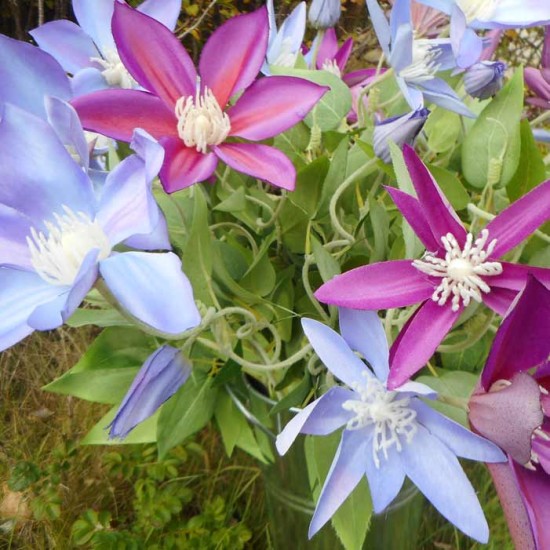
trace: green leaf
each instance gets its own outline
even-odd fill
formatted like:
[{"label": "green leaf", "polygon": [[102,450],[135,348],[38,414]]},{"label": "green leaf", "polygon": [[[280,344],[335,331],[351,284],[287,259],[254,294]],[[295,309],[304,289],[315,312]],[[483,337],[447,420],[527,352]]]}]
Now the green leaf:
[{"label": "green leaf", "polygon": [[389,224],[388,215],[386,209],[382,206],[372,197],[369,200],[370,220],[374,235],[374,250],[370,257],[370,262],[383,261],[387,256],[389,229]]},{"label": "green leaf", "polygon": [[204,427],[212,416],[218,391],[212,387],[213,379],[198,369],[194,369],[191,376],[186,382],[162,408],[158,421],[157,431],[159,454],[161,459],[165,457],[168,451],[180,443],[186,438]]},{"label": "green leaf", "polygon": [[437,153],[443,153],[453,149],[458,139],[461,132],[461,125],[460,116],[443,108],[436,107],[429,116],[424,127],[424,131],[428,138],[428,146],[431,151]]},{"label": "green leaf", "polygon": [[242,278],[239,283],[243,288],[253,293],[263,297],[270,293],[275,286],[276,280],[276,275],[275,270],[268,255],[269,248],[275,237],[275,233],[272,233],[268,236],[263,238],[262,244],[252,263]]},{"label": "green leaf", "polygon": [[521,145],[520,124],[523,108],[523,70],[517,69],[513,77],[492,101],[487,105],[465,137],[462,149],[462,167],[464,175],[470,184],[478,188],[483,188],[490,182],[496,185],[504,186],[508,184],[514,175],[519,165]]},{"label": "green leaf", "polygon": [[74,328],[91,325],[100,327],[125,326],[133,326],[132,322],[127,319],[114,309],[90,309],[78,308],[66,322],[67,325]]},{"label": "green leaf", "polygon": [[292,407],[302,404],[305,399],[308,395],[311,389],[311,377],[307,370],[301,381],[296,385],[294,389],[273,406],[269,413],[272,416],[282,411],[286,411]]},{"label": "green leaf", "polygon": [[461,210],[467,207],[468,203],[471,201],[468,193],[456,175],[452,172],[436,165],[426,165],[437,182],[439,186],[455,210]]},{"label": "green leaf", "polygon": [[328,212],[329,204],[332,197],[338,187],[343,181],[343,177],[346,173],[348,159],[349,139],[342,140],[334,152],[330,161],[330,165],[329,170],[323,184],[319,205],[317,209],[317,218],[325,216]]},{"label": "green leaf", "polygon": [[240,187],[230,194],[227,198],[216,205],[213,209],[219,211],[232,213],[239,212],[244,210],[246,206],[246,191],[244,187]]},{"label": "green leaf", "polygon": [[331,279],[336,275],[341,274],[340,266],[338,262],[321,244],[314,236],[311,239],[313,254],[320,273],[323,280],[325,282]]},{"label": "green leaf", "polygon": [[521,146],[520,160],[518,168],[507,187],[507,194],[511,201],[517,200],[546,179],[546,170],[543,158],[535,140],[528,119],[523,119],[520,124]]},{"label": "green leaf", "polygon": [[297,172],[296,190],[288,195],[288,200],[301,209],[311,218],[316,212],[323,182],[329,170],[330,163],[327,157],[322,156],[316,159]]}]

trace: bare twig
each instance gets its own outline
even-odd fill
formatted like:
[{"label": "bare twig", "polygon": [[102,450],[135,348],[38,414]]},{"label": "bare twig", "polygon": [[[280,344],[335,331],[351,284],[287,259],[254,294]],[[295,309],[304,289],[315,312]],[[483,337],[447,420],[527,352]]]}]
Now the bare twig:
[{"label": "bare twig", "polygon": [[186,30],[177,36],[180,40],[182,39],[190,33],[200,25],[208,13],[211,9],[217,2],[217,0],[211,0],[210,4],[208,5],[201,15],[193,25]]}]

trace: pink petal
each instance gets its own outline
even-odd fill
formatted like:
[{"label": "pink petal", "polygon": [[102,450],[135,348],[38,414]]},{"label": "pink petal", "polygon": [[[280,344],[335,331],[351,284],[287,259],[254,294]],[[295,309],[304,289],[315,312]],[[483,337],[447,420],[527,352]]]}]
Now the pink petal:
[{"label": "pink petal", "polygon": [[389,389],[393,389],[408,381],[410,377],[423,367],[432,356],[441,342],[461,313],[462,307],[454,313],[449,304],[440,306],[431,299],[424,302],[402,330],[398,340],[394,344],[390,353],[390,373],[387,385]]},{"label": "pink petal", "polygon": [[352,51],[353,45],[353,39],[349,37],[343,44],[337,52],[335,56],[334,55],[334,60],[338,66],[342,74],[344,71]]},{"label": "pink petal", "polygon": [[332,61],[337,53],[338,49],[338,42],[334,28],[328,28],[325,32],[317,53],[316,64],[316,69],[321,69],[325,61]]},{"label": "pink petal", "polygon": [[210,177],[215,171],[217,164],[217,159],[214,153],[203,154],[199,152],[194,148],[186,147],[179,138],[164,138],[159,141],[165,150],[165,159],[159,175],[164,189],[168,193],[172,193],[196,183],[204,181]]},{"label": "pink petal", "polygon": [[227,111],[231,124],[231,135],[259,141],[282,133],[302,120],[325,93],[329,89],[300,78],[285,76],[270,76],[256,81],[244,92],[235,105]]},{"label": "pink petal", "polygon": [[343,80],[350,88],[359,84],[367,85],[369,80],[373,79],[376,75],[380,75],[384,73],[386,69],[379,70],[375,68],[369,68],[365,69],[362,69],[348,73],[343,76]]},{"label": "pink petal", "polygon": [[226,22],[213,33],[203,48],[199,64],[199,71],[204,85],[211,89],[223,110],[232,95],[248,87],[257,76],[264,61],[268,43],[268,34],[269,30],[267,9],[263,7],[251,13],[234,17]]},{"label": "pink petal", "polygon": [[181,96],[195,95],[197,77],[193,62],[175,35],[161,23],[146,15],[129,7],[126,3],[116,1],[112,23],[112,30],[118,49],[120,57],[126,67],[140,85],[159,96],[172,109],[177,101]]},{"label": "pink petal", "polygon": [[406,306],[420,302],[430,297],[434,290],[434,286],[429,279],[414,267],[411,260],[398,260],[375,263],[356,268],[335,277],[321,286],[315,293],[315,297],[321,302],[356,309],[378,310]]},{"label": "pink petal", "polygon": [[430,226],[435,239],[439,244],[441,236],[451,233],[462,247],[465,244],[466,232],[459,219],[439,188],[433,177],[417,155],[412,147],[405,145],[403,152],[405,161],[425,216]]},{"label": "pink petal", "polygon": [[505,316],[517,295],[517,291],[511,290],[509,289],[492,286],[490,293],[482,293],[482,299],[484,304],[501,316]]},{"label": "pink petal", "polygon": [[296,172],[292,162],[279,150],[266,145],[247,143],[225,143],[214,148],[216,155],[229,166],[238,171],[243,172],[249,175],[268,182],[276,186],[289,190],[293,190],[295,186]]},{"label": "pink petal", "polygon": [[170,111],[160,99],[149,93],[136,90],[114,89],[110,90],[102,90],[78,97],[72,100],[71,104],[76,110],[85,129],[98,132],[107,136],[124,141],[131,141],[134,129],[143,128],[157,139],[164,136],[177,136],[177,121],[174,114]]},{"label": "pink petal", "polygon": [[533,275],[542,283],[550,288],[550,269],[506,262],[499,262],[503,269],[502,274],[484,278],[485,281],[491,286],[519,291],[524,288],[529,274]]},{"label": "pink petal", "polygon": [[434,238],[419,201],[415,198],[408,194],[403,192],[398,189],[387,186],[385,188],[404,217],[421,241],[427,250],[431,251],[435,251],[441,248],[441,243]]},{"label": "pink petal", "polygon": [[501,256],[532,234],[539,226],[550,219],[550,180],[547,180],[513,203],[487,224],[486,228],[489,232],[489,239],[497,239],[497,244],[491,256],[496,258]]},{"label": "pink petal", "polygon": [[487,391],[493,382],[500,379],[511,379],[517,373],[538,365],[546,359],[550,352],[550,329],[549,325],[550,315],[550,291],[534,277],[530,277],[524,290],[520,296],[515,306],[504,320],[497,332],[481,378],[483,388]]}]

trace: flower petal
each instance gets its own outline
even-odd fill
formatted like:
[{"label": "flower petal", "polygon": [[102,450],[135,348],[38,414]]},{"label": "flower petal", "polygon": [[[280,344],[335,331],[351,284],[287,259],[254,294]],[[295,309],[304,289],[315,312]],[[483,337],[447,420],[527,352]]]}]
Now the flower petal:
[{"label": "flower petal", "polygon": [[471,118],[476,118],[476,116],[471,110],[466,107],[460,98],[452,88],[443,80],[439,78],[433,78],[433,79],[420,82],[417,84],[425,99],[448,110],[455,112],[458,114]]},{"label": "flower petal", "polygon": [[414,315],[403,328],[399,337],[393,345],[390,352],[390,374],[388,380],[388,389],[394,389],[405,382],[426,364],[461,313],[462,308],[454,312],[449,304],[440,306],[430,298],[421,305]]},{"label": "flower petal", "polygon": [[0,266],[7,267],[21,268],[27,270],[33,270],[31,260],[30,251],[26,239],[31,233],[32,221],[25,215],[18,211],[3,204],[0,204]]},{"label": "flower petal", "polygon": [[287,156],[273,147],[261,144],[249,143],[225,143],[214,148],[215,154],[231,168],[270,183],[278,187],[289,190],[294,190],[296,177],[296,171],[294,166]]},{"label": "flower petal", "polygon": [[163,24],[164,26],[173,31],[176,26],[182,7],[181,0],[146,0],[137,7],[138,11],[142,12]]},{"label": "flower petal", "polygon": [[154,137],[158,139],[167,136],[177,136],[177,121],[173,112],[168,109],[163,102],[153,95],[146,92],[135,90],[112,89],[99,91],[75,98],[71,103],[76,110],[85,129],[97,132],[122,141],[131,141],[135,128],[143,128]]},{"label": "flower petal", "polygon": [[174,253],[164,253],[126,252],[119,254],[115,254],[100,262],[100,272],[111,292],[118,301],[132,316],[162,332],[170,334],[178,334],[198,325],[201,319],[193,298],[192,288],[186,276],[181,270],[181,261]]},{"label": "flower petal", "polygon": [[88,67],[77,72],[71,80],[71,86],[73,94],[73,97],[76,97],[88,94],[101,90],[111,89],[110,88],[101,71],[93,67]]},{"label": "flower petal", "polygon": [[379,42],[386,59],[389,59],[390,55],[391,55],[390,48],[391,35],[389,22],[380,6],[376,0],[366,0],[366,2],[370,18]]},{"label": "flower petal", "polygon": [[341,73],[343,73],[351,54],[353,46],[353,38],[348,38],[342,45],[338,50],[335,56],[334,55],[334,60],[339,68]]},{"label": "flower petal", "polygon": [[497,287],[493,286],[490,293],[484,294],[482,295],[483,303],[498,314],[502,316],[506,314],[517,295],[517,291]]},{"label": "flower petal", "polygon": [[492,276],[485,279],[492,287],[496,287],[518,291],[523,290],[526,284],[529,275],[533,275],[542,283],[550,288],[550,269],[546,268],[511,263],[509,262],[499,262],[502,267],[502,274]]},{"label": "flower petal", "polygon": [[190,186],[196,183],[206,180],[211,177],[215,170],[218,162],[217,156],[213,153],[204,154],[199,152],[194,148],[186,147],[179,138],[165,138],[160,140],[161,145],[165,148],[165,160],[160,173],[160,177],[163,187],[168,194]]},{"label": "flower petal", "polygon": [[234,17],[227,21],[215,31],[208,40],[202,51],[199,64],[199,71],[203,85],[211,89],[223,110],[230,97],[250,86],[260,71],[267,51],[269,27],[267,9],[263,7],[251,13]]},{"label": "flower petal", "polygon": [[482,28],[511,28],[529,26],[538,26],[550,23],[550,4],[538,0],[500,0],[496,5],[494,13],[492,14],[489,26],[482,21]]},{"label": "flower petal", "polygon": [[80,26],[93,40],[98,48],[102,51],[109,49],[116,49],[111,31],[111,21],[113,14],[113,7],[116,2],[115,0],[95,0],[91,2],[88,0],[73,0],[72,5],[75,16]]},{"label": "flower petal", "polygon": [[278,135],[303,120],[328,89],[303,79],[287,76],[272,76],[268,78],[263,78],[255,82],[244,92],[235,105],[227,111],[231,125],[230,135],[258,141]]},{"label": "flower petal", "polygon": [[550,179],[539,185],[510,205],[487,224],[486,228],[489,232],[489,238],[498,240],[491,256],[497,258],[503,255],[528,237],[541,225],[550,219]]},{"label": "flower petal", "polygon": [[146,15],[129,7],[126,3],[116,1],[112,23],[113,33],[121,59],[125,66],[140,85],[159,96],[169,108],[173,108],[180,97],[195,94],[197,75],[193,62],[184,48],[175,35],[161,23]]},{"label": "flower petal", "polygon": [[361,359],[354,354],[345,340],[337,333],[329,327],[319,322],[312,319],[304,318],[302,322],[303,329],[314,350],[321,360],[331,373],[347,385],[351,387],[358,383],[364,384],[366,377],[372,377],[373,375]]},{"label": "flower petal", "polygon": [[386,309],[411,305],[429,298],[433,294],[434,286],[426,276],[413,266],[411,260],[398,260],[375,263],[356,268],[335,277],[321,286],[315,293],[315,297],[321,302],[356,309],[367,309],[371,310]]},{"label": "flower petal", "polygon": [[326,61],[332,61],[338,51],[338,42],[334,28],[331,27],[325,30],[325,32],[318,49],[316,61],[316,69],[322,69],[323,65]]},{"label": "flower petal", "polygon": [[343,337],[352,350],[359,351],[372,367],[376,375],[380,380],[385,381],[389,373],[389,350],[386,335],[381,321],[376,311],[362,311],[345,308],[339,308],[339,319],[340,331]]},{"label": "flower petal", "polygon": [[328,435],[343,425],[353,416],[353,412],[345,410],[342,406],[345,401],[353,399],[356,394],[350,390],[337,386],[330,389],[318,399],[311,403],[306,407],[294,416],[277,437],[276,442],[276,447],[280,455],[284,455],[300,433],[318,435]]}]

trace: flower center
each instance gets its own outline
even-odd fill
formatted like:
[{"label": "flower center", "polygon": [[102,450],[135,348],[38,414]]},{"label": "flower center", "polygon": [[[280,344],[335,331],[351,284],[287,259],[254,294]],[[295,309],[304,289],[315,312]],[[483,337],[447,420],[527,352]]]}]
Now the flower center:
[{"label": "flower center", "polygon": [[327,60],[329,59],[325,60],[322,66],[322,70],[328,71],[329,72],[340,78],[341,76],[341,72],[339,67],[336,61],[334,60]]},{"label": "flower center", "polygon": [[374,378],[369,377],[365,383],[354,388],[361,400],[349,400],[343,403],[342,407],[346,410],[354,412],[356,416],[347,422],[347,429],[354,431],[374,424],[373,449],[374,464],[379,468],[380,464],[379,452],[383,453],[385,459],[388,459],[388,450],[395,446],[398,452],[402,449],[402,438],[409,444],[417,431],[416,412],[409,407],[410,398],[396,399],[398,392],[388,391],[382,382]]},{"label": "flower center", "polygon": [[461,303],[465,307],[469,304],[472,298],[478,302],[482,301],[481,292],[490,293],[490,287],[480,276],[494,276],[502,273],[502,265],[498,262],[490,262],[486,261],[496,246],[497,240],[493,239],[488,245],[489,232],[484,228],[474,243],[472,234],[468,233],[464,249],[461,249],[454,236],[450,233],[440,238],[446,251],[445,258],[439,258],[434,254],[427,252],[422,259],[413,261],[413,266],[430,276],[442,278],[441,282],[434,291],[431,299],[440,305],[444,305],[452,294],[452,311],[458,311]]},{"label": "flower center", "polygon": [[185,96],[179,98],[175,107],[175,114],[178,120],[177,127],[179,136],[187,147],[196,147],[197,152],[207,153],[208,146],[217,145],[223,142],[228,135],[231,127],[228,115],[222,111],[218,102],[210,89],[206,88],[202,94],[198,90],[195,97]]},{"label": "flower center", "polygon": [[497,7],[500,0],[457,0],[457,4],[464,14],[468,24],[475,20],[482,21],[488,21],[493,15]]},{"label": "flower center", "polygon": [[64,286],[73,284],[84,259],[89,252],[94,249],[99,249],[98,261],[107,258],[112,250],[107,237],[97,221],[92,221],[88,215],[82,212],[74,213],[68,206],[63,206],[64,215],[54,214],[54,222],[44,222],[48,234],[31,229],[31,236],[27,240],[31,255],[31,262],[37,273],[47,282],[54,285]]},{"label": "flower center", "polygon": [[425,39],[417,39],[413,41],[412,50],[412,61],[410,65],[399,72],[399,76],[410,82],[421,82],[433,79],[435,73],[439,70],[440,64],[436,62],[441,52],[433,45],[431,40]]},{"label": "flower center", "polygon": [[114,86],[126,89],[132,89],[137,87],[137,83],[130,74],[122,62],[117,51],[112,49],[108,49],[103,52],[103,57],[92,57],[91,60],[100,64],[103,68],[102,75],[110,86]]},{"label": "flower center", "polygon": [[269,63],[276,66],[285,67],[294,67],[298,54],[292,52],[292,41],[290,37],[285,37],[281,43],[278,55],[274,61]]}]

